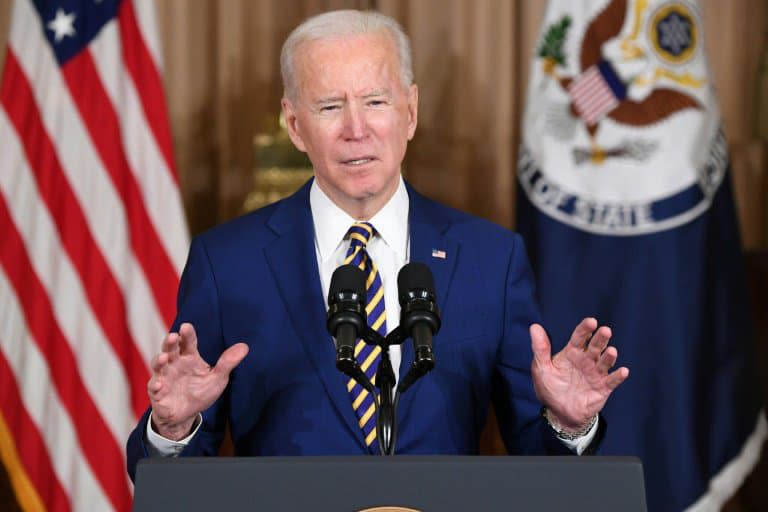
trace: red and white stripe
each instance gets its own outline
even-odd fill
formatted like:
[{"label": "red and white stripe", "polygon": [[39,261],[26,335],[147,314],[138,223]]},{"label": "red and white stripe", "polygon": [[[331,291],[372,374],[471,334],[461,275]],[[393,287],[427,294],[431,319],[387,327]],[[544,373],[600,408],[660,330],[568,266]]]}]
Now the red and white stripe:
[{"label": "red and white stripe", "polygon": [[575,109],[587,124],[594,124],[600,120],[608,113],[618,106],[619,102],[611,89],[604,79],[597,66],[593,65],[572,81],[567,88]]},{"label": "red and white stripe", "polygon": [[41,503],[49,510],[129,510],[131,488],[125,472],[124,445],[132,426],[148,404],[146,393],[149,361],[173,318],[176,290],[188,243],[159,68],[160,50],[152,3],[123,1],[117,18],[107,24],[86,49],[59,68],[52,50],[41,34],[39,16],[29,0],[15,1],[0,95],[0,308],[0,423],[0,448],[10,443],[17,449],[2,451],[6,467],[17,473],[10,476],[21,503]]}]

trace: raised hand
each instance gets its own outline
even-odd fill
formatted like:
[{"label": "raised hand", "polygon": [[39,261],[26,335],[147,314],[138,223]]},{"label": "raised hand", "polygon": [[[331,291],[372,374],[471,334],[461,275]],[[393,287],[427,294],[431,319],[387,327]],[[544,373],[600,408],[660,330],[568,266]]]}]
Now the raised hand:
[{"label": "raised hand", "polygon": [[178,333],[169,333],[163,341],[160,353],[154,357],[151,366],[153,372],[147,386],[152,409],[153,426],[157,433],[169,439],[178,440],[188,436],[198,414],[211,406],[224,390],[228,382],[230,373],[244,358],[248,352],[248,346],[244,343],[238,343],[230,347],[222,353],[216,365],[212,367],[203,360],[197,349],[197,336],[191,323],[185,323],[180,326]]},{"label": "raised hand", "polygon": [[610,372],[617,359],[618,353],[616,348],[608,345],[611,335],[611,329],[605,326],[599,327],[596,318],[586,318],[577,325],[567,345],[552,358],[551,353],[551,343],[544,329],[538,324],[533,324],[530,328],[531,339],[534,356],[532,364],[532,375],[534,388],[539,399],[547,408],[550,421],[566,431],[577,432],[583,429],[597,413],[601,411],[611,392],[629,376],[628,368],[622,367]]}]

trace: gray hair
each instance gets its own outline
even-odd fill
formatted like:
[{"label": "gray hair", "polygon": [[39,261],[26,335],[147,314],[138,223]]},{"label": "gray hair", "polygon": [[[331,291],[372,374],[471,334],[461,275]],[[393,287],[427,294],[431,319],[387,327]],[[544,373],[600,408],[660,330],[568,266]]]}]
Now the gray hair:
[{"label": "gray hair", "polygon": [[296,88],[294,62],[297,49],[305,43],[319,40],[338,39],[350,36],[376,33],[382,31],[388,32],[396,46],[399,59],[401,80],[404,87],[409,87],[413,82],[413,75],[411,49],[409,39],[401,27],[394,19],[375,11],[336,10],[311,17],[293,30],[284,43],[281,52],[280,61],[285,97],[291,100],[296,100]]}]

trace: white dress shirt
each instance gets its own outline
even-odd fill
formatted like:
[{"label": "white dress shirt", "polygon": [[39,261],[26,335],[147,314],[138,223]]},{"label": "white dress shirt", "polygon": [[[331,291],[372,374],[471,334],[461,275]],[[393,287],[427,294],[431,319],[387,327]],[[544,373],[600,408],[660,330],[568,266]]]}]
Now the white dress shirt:
[{"label": "white dress shirt", "polygon": [[[409,232],[408,228],[409,198],[402,177],[398,188],[393,196],[380,211],[367,221],[373,226],[377,233],[367,244],[366,249],[371,259],[377,265],[384,290],[384,296],[386,315],[386,332],[389,333],[399,325],[400,308],[397,289],[397,277],[399,270],[409,261]],[[351,217],[331,201],[314,181],[310,191],[310,202],[315,233],[315,245],[323,295],[327,300],[332,272],[344,263],[350,242],[345,237],[350,227],[359,220]],[[401,358],[401,346],[392,345],[389,352],[397,383]]]},{"label": "white dress shirt", "polygon": [[[377,235],[368,242],[366,250],[378,267],[384,290],[387,334],[399,325],[400,308],[397,291],[397,273],[409,260],[409,231],[408,227],[409,197],[402,177],[396,192],[383,208],[368,221],[375,228]],[[357,221],[335,204],[317,185],[317,181],[313,181],[310,191],[310,205],[313,219],[315,238],[315,247],[323,295],[327,302],[331,276],[335,269],[342,265],[349,247],[349,240],[345,238],[350,227]],[[154,432],[151,426],[151,416],[147,428],[148,448],[153,456],[176,456],[192,438],[202,422],[199,415],[196,427],[188,437],[179,441],[169,440]],[[570,449],[579,454],[589,445],[597,430],[597,423],[586,435],[573,441],[560,440]],[[398,377],[401,360],[401,346],[392,345],[389,352],[396,381]]]}]

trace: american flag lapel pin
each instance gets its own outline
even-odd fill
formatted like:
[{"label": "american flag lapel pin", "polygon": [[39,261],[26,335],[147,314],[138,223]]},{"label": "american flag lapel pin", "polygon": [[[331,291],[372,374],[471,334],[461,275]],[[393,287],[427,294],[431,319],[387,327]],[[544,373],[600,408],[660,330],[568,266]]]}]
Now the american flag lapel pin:
[{"label": "american flag lapel pin", "polygon": [[444,250],[434,249],[433,247],[432,252],[432,256],[433,258],[446,259],[446,253]]}]

